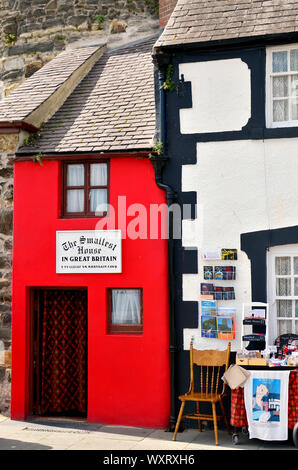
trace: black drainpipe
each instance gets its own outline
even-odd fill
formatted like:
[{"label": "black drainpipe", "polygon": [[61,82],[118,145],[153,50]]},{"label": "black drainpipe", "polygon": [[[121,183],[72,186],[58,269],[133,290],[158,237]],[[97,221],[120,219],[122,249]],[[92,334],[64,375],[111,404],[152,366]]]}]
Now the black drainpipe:
[{"label": "black drainpipe", "polygon": [[[171,402],[171,411],[169,427],[168,431],[172,432],[175,428],[176,420],[176,353],[175,309],[175,282],[174,259],[174,228],[173,211],[168,211],[168,277],[169,299],[169,322],[170,344],[169,348],[170,356],[170,380]],[[166,197],[168,208],[176,201],[176,193],[170,186],[164,183],[162,177],[163,169],[168,160],[167,152],[166,125],[166,93],[163,89],[162,86],[165,81],[166,73],[166,68],[169,62],[169,56],[162,55],[162,57],[154,56],[153,61],[158,67],[159,97],[159,128],[160,141],[163,146],[163,156],[151,156],[151,161],[155,171],[155,179],[157,186],[161,189],[166,191]],[[162,60],[162,65],[160,62],[160,57]]]}]

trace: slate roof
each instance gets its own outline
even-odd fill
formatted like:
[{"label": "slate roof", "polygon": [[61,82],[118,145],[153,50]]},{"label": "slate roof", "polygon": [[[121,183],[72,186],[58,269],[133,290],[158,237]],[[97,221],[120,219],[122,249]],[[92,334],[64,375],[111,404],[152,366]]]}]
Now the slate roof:
[{"label": "slate roof", "polygon": [[154,47],[171,46],[182,44],[201,43],[207,41],[215,41],[236,38],[252,37],[293,32],[298,32],[298,1],[292,0],[178,0],[177,4],[161,36]]},{"label": "slate roof", "polygon": [[0,122],[17,121],[22,121],[50,97],[67,79],[97,51],[103,46],[96,45],[83,48],[71,49],[63,52],[49,62],[36,72],[15,90],[6,98],[0,102]]},{"label": "slate roof", "polygon": [[62,106],[43,128],[36,147],[22,147],[17,154],[24,153],[79,152],[114,151],[150,149],[155,132],[155,105],[154,82],[154,68],[152,60],[152,48],[157,36],[148,40],[113,51],[106,52],[96,63],[88,74],[71,94]]}]

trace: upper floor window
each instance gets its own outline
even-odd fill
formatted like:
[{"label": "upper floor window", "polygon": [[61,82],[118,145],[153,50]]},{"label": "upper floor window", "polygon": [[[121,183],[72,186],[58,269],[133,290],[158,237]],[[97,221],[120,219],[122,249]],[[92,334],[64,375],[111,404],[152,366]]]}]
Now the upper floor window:
[{"label": "upper floor window", "polygon": [[298,44],[294,45],[275,48],[268,48],[267,53],[267,79],[266,83],[267,105],[267,127],[283,127],[298,126]]},{"label": "upper floor window", "polygon": [[63,167],[63,217],[102,217],[107,214],[108,204],[109,182],[109,167],[108,162],[103,162],[99,163],[92,161],[79,162],[65,163]]}]

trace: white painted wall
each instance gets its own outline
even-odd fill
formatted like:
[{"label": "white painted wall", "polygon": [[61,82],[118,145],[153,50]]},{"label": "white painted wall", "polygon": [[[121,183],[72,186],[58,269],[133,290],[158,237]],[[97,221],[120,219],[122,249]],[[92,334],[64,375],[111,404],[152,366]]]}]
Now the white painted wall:
[{"label": "white painted wall", "polygon": [[[244,252],[238,251],[238,261],[206,262],[201,259],[202,251],[217,248],[236,248],[240,251],[240,234],[248,232],[298,225],[298,138],[288,139],[256,140],[197,143],[197,163],[193,165],[185,165],[182,169],[182,191],[197,191],[198,217],[195,221],[183,221],[183,247],[198,247],[198,258],[199,274],[183,274],[183,300],[199,301],[200,293],[200,282],[206,282],[203,278],[203,265],[231,264],[236,266],[237,276],[236,281],[211,281],[219,285],[234,286],[236,297],[235,301],[218,301],[219,306],[229,306],[237,308],[236,331],[236,339],[232,341],[232,351],[240,348],[241,317],[242,303],[251,302],[251,283],[250,262]],[[201,349],[217,348],[224,349],[227,344],[226,340],[200,338],[200,329],[184,329],[184,348],[188,349],[191,336],[195,338],[194,346]]]},{"label": "white painted wall", "polygon": [[179,64],[179,76],[184,75],[184,81],[191,81],[192,91],[192,99],[193,107],[189,109],[180,109],[180,129],[182,134],[203,133],[241,130],[246,124],[251,115],[251,96],[250,71],[246,63],[238,59],[231,59]]}]

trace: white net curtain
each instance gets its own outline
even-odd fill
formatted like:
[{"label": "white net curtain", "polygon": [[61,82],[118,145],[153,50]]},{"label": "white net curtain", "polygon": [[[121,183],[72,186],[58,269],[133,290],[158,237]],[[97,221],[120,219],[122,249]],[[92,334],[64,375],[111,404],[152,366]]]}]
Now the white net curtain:
[{"label": "white net curtain", "polygon": [[277,122],[298,120],[298,49],[291,49],[293,50],[277,51],[272,53],[272,85],[273,107],[273,121]]},{"label": "white net curtain", "polygon": [[[107,189],[90,189],[90,212],[103,212],[107,210]],[[107,186],[107,164],[90,164],[90,186]]]},{"label": "white net curtain", "polygon": [[[107,163],[92,163],[90,166],[90,177],[88,194],[86,195],[89,199],[89,212],[107,212]],[[67,201],[66,210],[70,213],[76,213],[83,212],[85,207],[85,178],[86,178],[85,171],[85,164],[69,164],[67,167],[67,186],[72,188],[67,190]],[[106,188],[98,188],[98,186],[103,186]]]},{"label": "white net curtain", "polygon": [[140,289],[113,289],[111,294],[112,312],[112,324],[141,324],[141,293]]},{"label": "white net curtain", "polygon": [[298,256],[277,256],[275,260],[276,296],[277,334],[293,333],[298,334],[298,260]]}]

